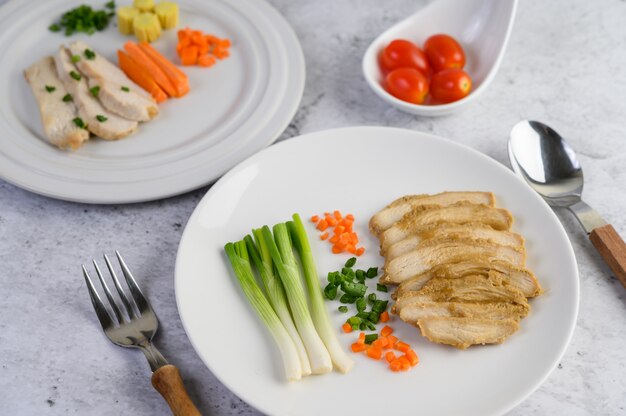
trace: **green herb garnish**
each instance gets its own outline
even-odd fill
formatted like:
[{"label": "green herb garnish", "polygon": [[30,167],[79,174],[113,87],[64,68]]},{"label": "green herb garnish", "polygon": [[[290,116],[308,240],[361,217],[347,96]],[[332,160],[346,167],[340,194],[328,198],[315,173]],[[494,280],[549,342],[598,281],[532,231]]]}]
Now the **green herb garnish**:
[{"label": "green herb garnish", "polygon": [[90,87],[90,91],[92,95],[96,98],[98,98],[100,89],[100,86],[95,86],[91,88]]},{"label": "green herb garnish", "polygon": [[59,21],[49,26],[49,30],[53,32],[60,32],[62,29],[67,37],[76,33],[86,33],[90,35],[98,31],[105,30],[114,14],[112,10],[116,5],[112,2],[107,2],[106,9],[100,10],[95,10],[91,7],[87,5],[81,5],[62,14]]},{"label": "green herb garnish", "polygon": [[74,63],[76,63],[80,61],[80,59],[81,59],[79,55],[72,55],[71,57],[71,61]]},{"label": "green herb garnish", "polygon": [[69,93],[65,95],[62,99],[63,102],[68,102],[73,101],[73,98]]},{"label": "green herb garnish", "polygon": [[377,284],[377,290],[383,292],[388,292],[388,290],[386,286],[381,284]]},{"label": "green herb garnish", "polygon": [[77,72],[72,70],[70,73],[70,76],[75,80],[80,81],[82,77],[81,74],[77,73]]},{"label": "green herb garnish", "polygon": [[352,268],[356,263],[356,258],[354,257],[352,257],[346,261],[345,266],[347,268]]},{"label": "green herb garnish", "polygon": [[348,311],[348,307],[344,305],[338,307],[338,311],[342,313],[347,313]]},{"label": "green herb garnish", "polygon": [[85,57],[89,60],[94,60],[96,56],[95,52],[89,49],[85,49],[84,53]]},{"label": "green herb garnish", "polygon": [[55,91],[56,89],[56,87],[52,86],[46,85],[45,88],[48,93],[51,93]]},{"label": "green herb garnish", "polygon": [[105,122],[109,119],[108,118],[102,115],[97,115],[96,118],[99,122]]},{"label": "green herb garnish", "polygon": [[74,124],[78,127],[81,128],[86,128],[86,126],[84,122],[80,117],[77,117],[73,119]]},{"label": "green herb garnish", "polygon": [[61,30],[61,26],[57,24],[53,24],[49,26],[49,30],[53,32],[59,32]]},{"label": "green herb garnish", "polygon": [[122,85],[121,90],[125,92],[130,92],[130,91],[129,87],[123,86]]}]

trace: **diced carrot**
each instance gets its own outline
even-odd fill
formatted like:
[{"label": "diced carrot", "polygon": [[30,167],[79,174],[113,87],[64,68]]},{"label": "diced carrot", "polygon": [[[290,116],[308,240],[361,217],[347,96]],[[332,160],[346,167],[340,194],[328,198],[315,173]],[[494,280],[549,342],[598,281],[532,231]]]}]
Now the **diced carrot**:
[{"label": "diced carrot", "polygon": [[357,256],[361,256],[364,252],[365,251],[364,247],[357,248],[355,253]]},{"label": "diced carrot", "polygon": [[335,217],[328,216],[327,218],[326,216],[326,220],[330,226],[336,226],[337,222],[337,220],[333,218]]},{"label": "diced carrot", "polygon": [[356,342],[351,345],[351,348],[354,353],[365,351],[367,348],[367,346],[363,343]]},{"label": "diced carrot", "polygon": [[352,254],[356,254],[356,249],[354,245],[350,244],[349,243],[346,247],[346,251]]},{"label": "diced carrot", "polygon": [[410,362],[407,358],[407,357],[403,355],[398,358],[398,362],[399,360],[401,364],[401,369],[404,371],[409,370],[411,366]]},{"label": "diced carrot", "polygon": [[337,235],[333,235],[329,240],[330,243],[334,244],[338,242],[339,240],[339,236]]},{"label": "diced carrot", "polygon": [[381,336],[386,337],[392,334],[393,333],[393,329],[390,327],[386,325],[385,325],[380,332]]},{"label": "diced carrot", "polygon": [[[390,318],[389,315],[387,311],[383,311],[380,315],[379,319],[380,321],[380,322],[384,323],[388,322]],[[361,247],[359,250],[364,248]]]},{"label": "diced carrot", "polygon": [[419,362],[419,358],[417,354],[412,350],[408,350],[405,354],[406,357],[409,361],[411,365],[412,366],[416,366]]},{"label": "diced carrot", "polygon": [[382,358],[382,349],[374,347],[369,347],[366,352],[369,357],[374,359],[379,360]]},{"label": "diced carrot", "polygon": [[158,85],[162,89],[170,96],[175,96],[176,90],[172,81],[168,78],[166,74],[138,45],[131,41],[129,41],[124,44],[124,49],[129,56],[142,68],[144,72],[148,74]]},{"label": "diced carrot", "polygon": [[340,211],[336,210],[333,213],[333,217],[334,215],[335,219],[340,220],[342,219],[342,215],[341,215]]},{"label": "diced carrot", "polygon": [[205,35],[205,38],[209,44],[214,45],[218,45],[220,41],[221,40],[217,37],[213,35],[207,34],[209,35]]},{"label": "diced carrot", "polygon": [[365,342],[365,333],[363,332],[362,331],[359,335],[359,337],[357,342],[360,343],[364,344]]},{"label": "diced carrot", "polygon": [[337,245],[335,245],[332,247],[332,251],[334,254],[338,254],[342,252],[344,250],[341,248],[337,247]]},{"label": "diced carrot", "polygon": [[207,44],[208,46],[208,42],[204,35],[200,31],[196,30],[192,31],[191,38],[191,42],[196,45],[200,45]]},{"label": "diced carrot", "polygon": [[219,46],[218,46],[213,49],[212,54],[221,60],[226,58],[230,56],[230,54],[228,50],[223,48]]},{"label": "diced carrot", "polygon": [[316,228],[321,231],[325,231],[328,227],[328,224],[326,220],[321,220],[317,225],[317,227]]},{"label": "diced carrot", "polygon": [[349,220],[354,221],[354,216],[351,214],[349,214],[344,217]]},{"label": "diced carrot", "polygon": [[353,330],[351,325],[347,322],[342,325],[342,328],[345,333],[349,333]]},{"label": "diced carrot", "polygon": [[120,69],[133,81],[145,90],[151,94],[157,103],[160,103],[167,100],[167,95],[159,86],[153,78],[146,72],[143,69],[134,59],[122,51],[118,49],[118,61]]},{"label": "diced carrot", "polygon": [[410,351],[410,345],[401,341],[398,341],[398,342],[394,344],[394,348],[404,353],[406,353],[409,349]]},{"label": "diced carrot", "polygon": [[140,42],[139,46],[146,55],[163,71],[174,86],[175,92],[176,92],[175,97],[181,97],[185,95],[189,92],[188,78],[181,70],[168,60],[147,42]]},{"label": "diced carrot", "polygon": [[196,65],[198,61],[198,47],[194,45],[190,45],[182,49],[180,55],[182,65],[189,66]]},{"label": "diced carrot", "polygon": [[344,233],[345,231],[345,227],[341,225],[337,225],[334,229],[334,233],[340,235]]},{"label": "diced carrot", "polygon": [[395,347],[396,342],[397,344],[398,338],[393,335],[389,335],[387,338],[391,347]]},{"label": "diced carrot", "polygon": [[317,215],[313,215],[311,218],[311,222],[316,223],[319,221],[319,216]]},{"label": "diced carrot", "polygon": [[230,47],[231,46],[231,42],[230,39],[225,38],[223,39],[219,39],[218,43],[218,47],[219,46],[226,49]]},{"label": "diced carrot", "polygon": [[390,351],[385,354],[385,356],[386,360],[390,363],[394,361],[396,358],[396,356],[394,352]]},{"label": "diced carrot", "polygon": [[379,337],[379,338],[375,340],[372,344],[375,347],[383,349],[387,348],[388,342],[387,338],[383,337]]},{"label": "diced carrot", "polygon": [[327,232],[325,232],[321,234],[320,237],[321,240],[324,240],[328,239],[329,235],[329,233]]},{"label": "diced carrot", "polygon": [[344,242],[340,240],[334,246],[343,251],[347,246],[347,243]]},{"label": "diced carrot", "polygon": [[186,41],[190,41],[192,32],[190,28],[186,27],[188,28],[182,29],[180,29],[177,33],[179,43],[180,42]]},{"label": "diced carrot", "polygon": [[202,67],[208,67],[212,66],[216,63],[216,59],[212,56],[207,54],[205,54],[198,57],[198,65]]},{"label": "diced carrot", "polygon": [[402,367],[402,362],[398,359],[397,358],[391,362],[390,365],[390,369],[395,372],[401,371]]}]

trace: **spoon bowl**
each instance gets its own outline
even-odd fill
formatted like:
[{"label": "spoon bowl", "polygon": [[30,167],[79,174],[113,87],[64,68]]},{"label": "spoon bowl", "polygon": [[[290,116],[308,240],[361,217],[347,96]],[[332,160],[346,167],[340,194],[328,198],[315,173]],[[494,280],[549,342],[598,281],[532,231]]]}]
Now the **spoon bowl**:
[{"label": "spoon bowl", "polygon": [[[416,13],[390,28],[373,41],[364,55],[362,65],[366,81],[376,94],[390,104],[406,112],[423,116],[440,116],[450,114],[464,107],[481,94],[491,82],[499,67],[510,35],[517,7],[518,0],[435,0]],[[378,63],[378,56],[387,44],[396,39],[407,39],[422,47],[427,38],[437,33],[444,33],[452,36],[459,41],[465,50],[466,64],[465,69],[472,79],[473,84],[471,93],[463,99],[448,104],[434,105],[418,105],[399,100],[387,92],[382,86],[383,76]]]}]

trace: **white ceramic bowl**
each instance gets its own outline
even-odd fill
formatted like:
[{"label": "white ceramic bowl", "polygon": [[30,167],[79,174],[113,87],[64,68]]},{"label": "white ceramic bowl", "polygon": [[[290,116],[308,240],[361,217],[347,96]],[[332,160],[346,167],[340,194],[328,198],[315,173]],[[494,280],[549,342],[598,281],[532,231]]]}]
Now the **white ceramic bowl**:
[{"label": "white ceramic bowl", "polygon": [[[365,79],[376,94],[390,104],[406,112],[422,116],[440,116],[450,114],[462,108],[478,97],[483,90],[487,88],[499,68],[512,28],[518,0],[435,0],[424,8],[390,28],[373,41],[365,53],[362,64]],[[469,95],[462,99],[448,104],[434,105],[416,105],[395,98],[382,87],[383,76],[378,63],[378,56],[381,50],[394,39],[407,39],[422,47],[427,38],[437,33],[444,33],[450,35],[459,41],[465,50],[466,58],[465,69],[473,80],[472,90]]]}]

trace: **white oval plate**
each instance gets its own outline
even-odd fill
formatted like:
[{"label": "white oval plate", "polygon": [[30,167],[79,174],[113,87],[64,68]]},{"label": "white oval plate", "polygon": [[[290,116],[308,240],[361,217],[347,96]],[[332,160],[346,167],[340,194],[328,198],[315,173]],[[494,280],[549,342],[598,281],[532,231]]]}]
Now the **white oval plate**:
[{"label": "white oval plate", "polygon": [[[238,396],[264,413],[275,415],[418,415],[493,415],[505,413],[533,392],[556,366],[568,344],[574,328],[578,309],[579,285],[576,261],[569,241],[555,214],[531,189],[501,164],[471,149],[437,137],[408,130],[377,127],[356,127],[313,133],[275,145],[244,161],[217,182],[201,201],[188,222],[180,244],[176,265],[176,299],[182,321],[195,350],[213,373]],[[415,328],[394,318],[392,324],[400,338],[413,345],[422,362],[408,373],[393,373],[382,363],[355,354],[356,366],[347,376],[336,372],[291,383],[284,381],[282,363],[270,336],[249,306],[223,255],[223,244],[240,239],[252,228],[288,220],[295,211],[306,217],[336,209],[355,214],[356,228],[368,252],[358,260],[357,267],[382,266],[375,239],[368,233],[367,224],[373,214],[395,198],[407,194],[440,192],[446,190],[481,190],[495,192],[498,204],[511,210],[517,220],[513,228],[527,238],[528,266],[535,271],[546,293],[531,301],[532,311],[521,323],[521,329],[501,345],[474,347],[464,351],[428,342]],[[349,256],[330,254],[330,244],[320,241],[310,221],[307,226],[321,279],[330,271],[339,269]],[[337,311],[338,301],[326,303],[338,330],[347,317]],[[338,335],[346,350],[356,337],[355,333]]]},{"label": "white oval plate", "polygon": [[[0,177],[25,189],[52,197],[74,201],[98,203],[127,203],[162,198],[198,188],[216,179],[233,166],[275,140],[291,120],[301,100],[305,76],[304,58],[298,39],[284,18],[264,0],[180,0],[182,27],[189,27],[232,39],[231,57],[210,68],[184,67],[190,79],[190,94],[180,99],[171,99],[160,106],[161,114],[155,120],[141,125],[135,135],[117,142],[94,139],[75,152],[60,151],[45,142],[36,103],[22,74],[24,69],[42,56],[54,54],[60,44],[83,39],[112,61],[117,62],[116,52],[130,37],[121,36],[114,25],[91,36],[79,35],[69,37],[47,31],[48,26],[65,11],[77,5],[74,0],[52,0],[44,2],[29,2],[13,0],[0,8],[0,63],[0,91],[4,92],[0,101],[0,131],[4,132],[0,145]],[[168,30],[154,46],[175,62],[176,30]],[[101,9],[105,0],[86,2]]]}]

